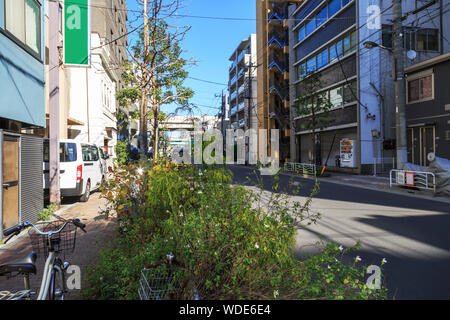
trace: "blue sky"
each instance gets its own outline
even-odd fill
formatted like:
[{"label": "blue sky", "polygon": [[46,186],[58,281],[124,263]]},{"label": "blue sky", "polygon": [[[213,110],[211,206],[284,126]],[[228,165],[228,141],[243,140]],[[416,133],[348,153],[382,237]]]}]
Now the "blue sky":
[{"label": "blue sky", "polygon": [[[229,58],[241,40],[256,32],[256,17],[255,0],[184,0],[185,7],[178,13],[181,15],[246,19],[249,20],[225,20],[189,17],[183,17],[178,20],[179,25],[188,25],[192,27],[186,37],[182,47],[186,51],[184,57],[188,58],[192,57],[198,61],[196,66],[189,67],[189,77],[225,84],[228,82],[228,72],[230,64]],[[220,99],[214,96],[228,89],[224,86],[206,83],[187,78],[185,84],[196,92],[191,102],[199,105],[220,108]],[[199,106],[200,110],[196,114],[216,115],[219,110]],[[128,10],[138,10],[136,0],[127,0]],[[175,109],[171,106],[163,107],[163,111],[171,112]],[[133,12],[129,12],[129,21],[134,19]]]}]

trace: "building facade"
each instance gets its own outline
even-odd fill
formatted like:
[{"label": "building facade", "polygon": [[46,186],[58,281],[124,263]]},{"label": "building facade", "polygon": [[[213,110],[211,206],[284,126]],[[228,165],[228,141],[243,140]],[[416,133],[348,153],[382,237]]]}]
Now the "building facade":
[{"label": "building facade", "polygon": [[[267,154],[282,161],[288,160],[290,156],[290,132],[291,128],[290,121],[290,106],[289,61],[288,13],[288,8],[291,3],[295,3],[299,4],[304,1],[287,1],[264,0],[260,1],[256,1],[257,37],[257,62],[258,68],[257,91],[257,110],[258,128],[268,130],[267,144]],[[271,155],[270,129],[279,129],[279,153]]]},{"label": "building facade", "polygon": [[[257,45],[256,34],[252,34],[247,38],[242,41],[229,59],[232,63],[229,70],[229,106],[230,128],[235,129],[241,129],[245,131],[258,128],[258,118],[256,101],[257,99],[257,53],[256,49]],[[246,149],[246,157],[248,161],[249,148],[248,143],[249,138],[247,136]]]},{"label": "building facade", "polygon": [[117,139],[121,137],[130,138],[130,127],[125,128],[123,132],[119,132],[120,122],[116,114],[121,113],[127,120],[129,110],[121,110],[116,99],[116,93],[124,87],[121,77],[123,70],[123,65],[127,60],[126,48],[127,44],[127,9],[126,2],[121,0],[92,0],[91,5],[91,46],[90,67],[84,68],[69,66],[65,66],[66,88],[65,104],[68,109],[68,119],[78,121],[69,127],[68,138],[84,142],[91,142],[103,148],[105,152],[114,157]]},{"label": "building facade", "polygon": [[22,0],[0,0],[0,183],[1,187],[0,196],[0,240],[3,236],[3,231],[15,226],[25,221],[37,221],[39,213],[43,207],[42,163],[43,157],[43,145],[41,137],[29,134],[34,128],[45,128],[45,87],[44,64],[45,59],[44,38],[44,13],[46,9],[46,2],[39,0],[28,1]]},{"label": "building facade", "polygon": [[[392,23],[393,7],[390,1],[327,0],[308,0],[302,4],[289,7],[290,68],[291,100],[291,120],[295,133],[291,135],[291,158],[296,161],[308,163],[312,161],[313,142],[318,150],[316,154],[317,164],[326,164],[333,169],[358,173],[371,173],[377,165],[387,163],[395,165],[396,150],[395,145],[396,130],[394,82],[391,77],[392,71],[392,50],[393,28]],[[416,1],[402,1],[404,21],[404,59],[406,67],[431,58],[448,51],[448,44],[443,41],[450,29],[444,25],[449,13],[445,12],[445,1],[438,1],[425,9],[421,8],[427,3]],[[302,93],[302,84],[310,72],[318,74],[321,85],[315,93],[327,98],[332,106],[329,112],[329,124],[319,129],[315,139],[311,138],[311,130],[302,129],[309,116],[297,113],[299,106],[298,99]],[[384,46],[368,49],[364,45],[368,40]]]},{"label": "building facade", "polygon": [[428,158],[429,153],[433,153],[440,158],[450,159],[450,92],[449,88],[450,78],[450,53],[439,56],[411,66],[406,69],[407,75],[407,104],[406,109],[408,162],[422,166],[428,166],[430,162]]}]

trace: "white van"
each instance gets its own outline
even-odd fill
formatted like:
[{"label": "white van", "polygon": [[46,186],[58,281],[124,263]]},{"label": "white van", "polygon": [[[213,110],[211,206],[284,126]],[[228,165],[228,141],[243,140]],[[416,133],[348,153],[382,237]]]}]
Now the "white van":
[{"label": "white van", "polygon": [[[97,189],[102,183],[105,177],[102,161],[98,147],[94,144],[82,143],[72,140],[60,140],[60,188],[62,197],[79,197],[80,201],[85,202],[89,200],[90,192]],[[44,175],[44,193],[46,196],[49,192],[49,139],[44,139],[44,161],[43,165]]]}]

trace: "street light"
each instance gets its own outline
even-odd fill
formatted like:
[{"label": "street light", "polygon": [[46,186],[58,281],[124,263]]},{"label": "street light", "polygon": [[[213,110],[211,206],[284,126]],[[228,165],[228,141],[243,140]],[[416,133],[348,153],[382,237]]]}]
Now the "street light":
[{"label": "street light", "polygon": [[382,45],[376,43],[371,41],[367,41],[363,43],[364,47],[368,49],[372,49],[376,47],[378,47],[382,49],[386,50],[392,53],[393,51],[392,49]]}]

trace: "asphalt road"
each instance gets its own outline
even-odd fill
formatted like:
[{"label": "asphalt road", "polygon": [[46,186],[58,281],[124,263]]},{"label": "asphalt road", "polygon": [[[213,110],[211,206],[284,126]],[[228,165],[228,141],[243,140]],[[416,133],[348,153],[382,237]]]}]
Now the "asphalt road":
[{"label": "asphalt road", "polygon": [[[297,253],[299,257],[316,251],[315,247],[310,245],[321,239],[341,244],[345,247],[353,246],[357,240],[361,240],[361,249],[353,253],[349,260],[359,255],[365,265],[380,265],[382,258],[387,259],[388,263],[383,266],[384,282],[389,291],[388,299],[450,299],[450,204],[401,194],[378,191],[327,182],[322,180],[320,184],[320,192],[313,198],[312,209],[319,212],[323,215],[318,223],[305,229],[300,229],[297,236]],[[297,177],[293,178],[282,174],[279,181],[279,192],[290,193],[295,200],[304,201],[314,187],[314,180]],[[256,176],[253,168],[233,166],[234,184],[252,185],[249,179],[255,181]],[[262,176],[264,189],[272,191],[273,177]],[[300,192],[294,196],[294,191],[300,183]]]}]

